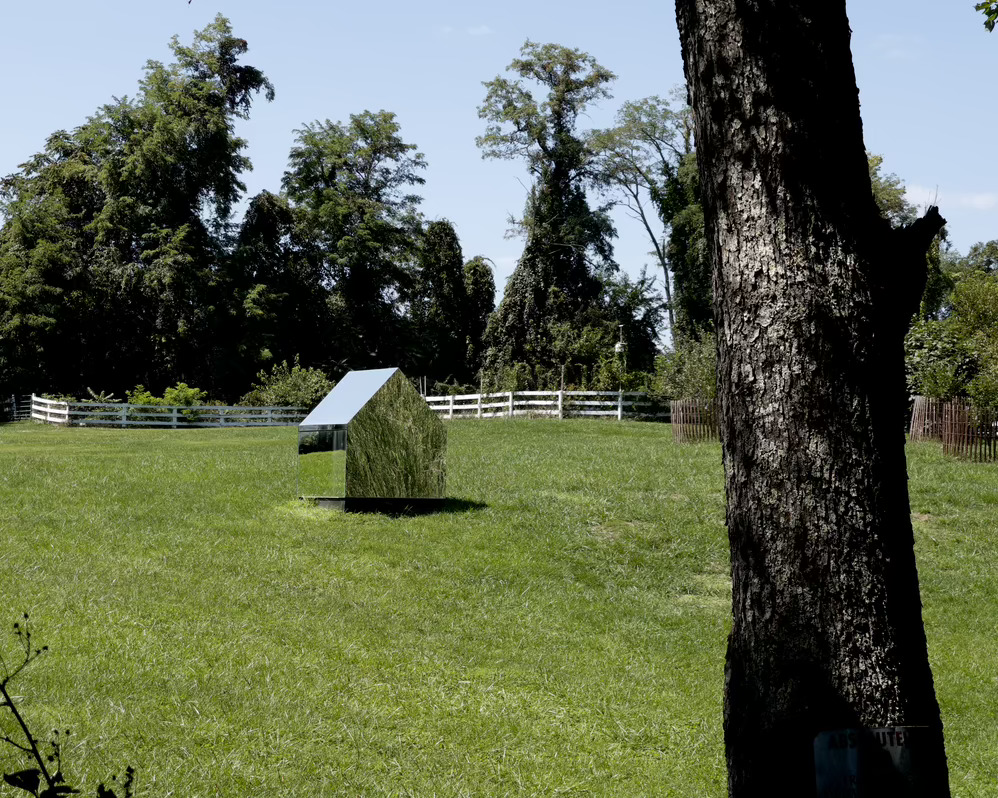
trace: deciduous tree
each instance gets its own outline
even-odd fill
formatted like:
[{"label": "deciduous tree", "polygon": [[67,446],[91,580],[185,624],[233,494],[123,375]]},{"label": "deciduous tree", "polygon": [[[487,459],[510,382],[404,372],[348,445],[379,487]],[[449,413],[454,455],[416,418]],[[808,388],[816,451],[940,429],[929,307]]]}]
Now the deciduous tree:
[{"label": "deciduous tree", "polygon": [[[523,159],[534,179],[520,227],[526,239],[524,250],[486,333],[486,371],[497,376],[520,362],[543,368],[557,367],[551,324],[578,323],[599,305],[603,292],[603,277],[617,271],[612,256],[613,227],[604,209],[591,209],[585,190],[595,179],[595,152],[587,137],[575,129],[578,118],[590,103],[609,97],[608,87],[615,76],[586,53],[554,44],[538,44],[528,41],[507,69],[520,77],[511,80],[501,76],[485,84],[488,92],[478,114],[488,122],[485,134],[476,140],[486,158]],[[533,96],[538,86],[543,95]]]},{"label": "deciduous tree", "polygon": [[135,99],[116,99],[72,132],[59,131],[49,138],[45,148],[2,184],[4,225],[0,237],[0,369],[22,389],[37,389],[39,379],[53,389],[79,392],[89,383],[120,391],[138,382],[161,386],[180,378],[215,390],[230,359],[220,355],[220,345],[228,339],[234,310],[224,275],[228,226],[233,206],[244,190],[240,175],[251,166],[244,152],[246,142],[234,134],[235,119],[245,118],[256,93],[272,98],[274,89],[260,70],[239,62],[248,47],[245,40],[235,37],[228,21],[220,15],[187,45],[172,39],[173,64],[149,62]]},{"label": "deciduous tree", "polygon": [[335,357],[339,365],[327,364],[327,371],[372,367],[399,361],[408,346],[402,303],[413,287],[414,265],[423,222],[417,208],[421,198],[411,190],[424,182],[420,172],[427,164],[415,145],[403,141],[394,113],[365,111],[351,116],[347,123],[315,122],[300,128],[283,181],[285,195],[299,212],[298,236],[303,256],[313,261],[328,291],[330,321],[337,333]]},{"label": "deciduous tree", "polygon": [[918,759],[921,786],[932,796],[949,795],[941,722],[928,660],[913,544],[900,413],[905,400],[902,342],[926,281],[925,252],[944,222],[934,207],[913,224],[893,230],[875,204],[863,141],[845,2],[677,0],[677,18],[693,112],[708,244],[712,261],[719,362],[719,394],[732,566],[733,620],[726,663],[725,742],[731,796],[815,795],[813,740],[822,731],[858,727],[927,726],[926,745]]},{"label": "deciduous tree", "polygon": [[689,109],[684,106],[675,111],[663,97],[652,97],[625,103],[617,114],[616,125],[608,130],[598,131],[592,136],[592,145],[598,154],[598,176],[600,184],[614,195],[632,217],[639,221],[653,247],[652,251],[661,269],[670,330],[675,327],[671,277],[666,242],[666,234],[678,209],[673,201],[676,196],[674,185],[682,162],[692,151],[692,119]]}]

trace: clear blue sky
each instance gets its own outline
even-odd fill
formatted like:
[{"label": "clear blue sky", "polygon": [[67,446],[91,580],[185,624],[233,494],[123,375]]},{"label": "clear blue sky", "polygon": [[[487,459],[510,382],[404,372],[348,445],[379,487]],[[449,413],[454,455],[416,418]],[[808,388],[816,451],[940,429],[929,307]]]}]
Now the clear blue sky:
[{"label": "clear blue sky", "polygon": [[[515,0],[493,4],[430,0],[418,3],[384,0],[379,4],[243,0],[106,0],[94,3],[52,0],[4,4],[0,72],[4,77],[3,122],[0,126],[0,174],[11,173],[57,129],[75,127],[111,97],[134,94],[146,59],[169,60],[168,41],[175,32],[185,42],[220,11],[231,19],[236,34],[250,42],[246,61],[262,68],[276,86],[275,102],[260,100],[239,133],[247,139],[254,170],[244,178],[250,195],[264,189],[278,190],[295,128],[315,119],[343,120],[358,111],[384,109],[397,113],[405,140],[417,144],[428,160],[423,210],[429,218],[448,217],[455,225],[467,258],[480,253],[494,260],[500,290],[519,256],[522,242],[504,237],[507,215],[521,213],[527,180],[524,170],[511,162],[483,161],[473,141],[483,128],[476,111],[484,96],[483,82],[503,72],[526,38],[582,48],[618,75],[612,100],[593,110],[586,126],[607,127],[621,101],[667,93],[683,80],[673,2],[640,0],[553,2]],[[993,153],[996,116],[992,80],[998,66],[998,34],[987,35],[971,0],[853,0],[849,8],[867,148],[885,156],[884,170],[900,175],[918,205],[936,196],[956,247],[963,253],[976,241],[998,238],[998,162]],[[617,259],[632,274],[653,260],[638,224],[620,215]]]}]

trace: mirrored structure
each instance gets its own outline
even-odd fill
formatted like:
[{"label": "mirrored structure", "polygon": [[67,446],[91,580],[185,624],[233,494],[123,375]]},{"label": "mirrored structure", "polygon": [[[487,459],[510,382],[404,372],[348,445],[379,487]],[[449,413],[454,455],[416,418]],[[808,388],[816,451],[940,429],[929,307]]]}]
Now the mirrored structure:
[{"label": "mirrored structure", "polygon": [[408,512],[433,510],[441,504],[444,496],[446,433],[442,422],[398,368],[349,372],[298,426],[298,496],[324,507],[352,511]]}]

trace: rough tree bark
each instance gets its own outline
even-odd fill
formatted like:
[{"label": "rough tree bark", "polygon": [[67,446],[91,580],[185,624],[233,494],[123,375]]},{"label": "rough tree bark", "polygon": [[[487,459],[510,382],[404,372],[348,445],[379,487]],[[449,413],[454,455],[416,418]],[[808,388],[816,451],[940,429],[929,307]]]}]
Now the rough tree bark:
[{"label": "rough tree bark", "polygon": [[909,228],[893,232],[879,214],[872,198],[844,0],[677,0],[677,16],[695,128],[708,236],[712,254],[719,366],[719,388],[733,586],[733,622],[726,663],[725,738],[730,796],[814,796],[813,738],[823,730],[901,725],[931,727],[929,752],[922,759],[926,795],[949,796],[942,726],[928,661],[914,553],[904,452],[903,338],[925,283],[925,250],[944,222],[935,207]]}]

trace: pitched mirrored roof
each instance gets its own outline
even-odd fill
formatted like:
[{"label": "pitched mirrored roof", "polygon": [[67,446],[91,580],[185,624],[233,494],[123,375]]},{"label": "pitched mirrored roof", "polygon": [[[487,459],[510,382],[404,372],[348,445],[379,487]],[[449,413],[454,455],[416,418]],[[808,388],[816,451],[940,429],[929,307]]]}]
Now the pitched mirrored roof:
[{"label": "pitched mirrored roof", "polygon": [[350,371],[334,388],[308,415],[298,426],[302,427],[333,426],[347,425],[398,369],[394,368]]}]

